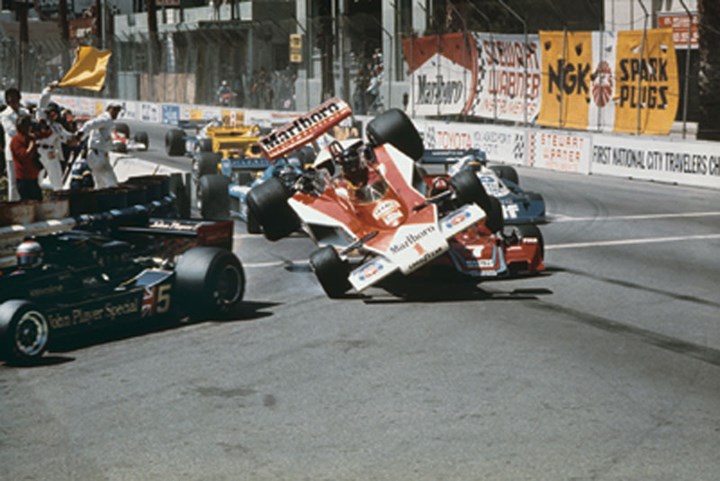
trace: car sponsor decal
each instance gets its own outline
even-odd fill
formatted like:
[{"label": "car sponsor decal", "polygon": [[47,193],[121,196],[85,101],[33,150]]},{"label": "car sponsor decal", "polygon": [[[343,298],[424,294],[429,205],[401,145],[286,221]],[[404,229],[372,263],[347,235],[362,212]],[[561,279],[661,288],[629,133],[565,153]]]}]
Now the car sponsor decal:
[{"label": "car sponsor decal", "polygon": [[454,214],[448,218],[444,219],[445,227],[449,229],[471,218],[472,214],[470,210],[466,210]]},{"label": "car sponsor decal", "polygon": [[362,282],[368,281],[380,274],[384,267],[382,263],[373,261],[369,263],[360,271],[357,274],[358,279]]},{"label": "car sponsor decal", "polygon": [[348,103],[338,98],[333,98],[287,124],[260,138],[258,143],[268,159],[273,160],[317,138],[344,119],[352,115],[352,111]]}]

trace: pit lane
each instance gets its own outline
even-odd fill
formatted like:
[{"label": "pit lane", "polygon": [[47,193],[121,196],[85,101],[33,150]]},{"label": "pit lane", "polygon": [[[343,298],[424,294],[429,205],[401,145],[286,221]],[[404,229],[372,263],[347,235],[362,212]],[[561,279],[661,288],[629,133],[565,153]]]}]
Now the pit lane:
[{"label": "pit lane", "polygon": [[[0,461],[7,479],[138,479],[198,479],[469,480],[483,479],[714,480],[720,464],[717,457],[720,344],[718,284],[720,280],[720,193],[712,190],[518,168],[522,186],[544,194],[552,222],[544,227],[548,273],[539,277],[474,285],[417,281],[417,294],[401,299],[378,288],[342,301],[327,300],[306,263],[313,244],[300,235],[274,243],[246,233],[244,224],[237,222],[235,250],[245,264],[247,307],[241,319],[114,332],[51,354],[48,365],[30,369],[0,368]],[[150,130],[152,150],[139,156],[163,162],[162,128]],[[170,162],[189,168],[189,159],[175,158]]]}]

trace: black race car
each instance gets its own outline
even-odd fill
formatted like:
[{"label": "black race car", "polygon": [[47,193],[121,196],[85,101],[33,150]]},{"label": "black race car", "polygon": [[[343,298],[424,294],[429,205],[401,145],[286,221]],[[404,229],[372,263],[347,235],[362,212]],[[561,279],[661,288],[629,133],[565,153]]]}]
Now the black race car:
[{"label": "black race car", "polygon": [[233,312],[243,299],[245,279],[241,262],[231,251],[233,228],[232,221],[216,222],[150,218],[140,210],[136,215],[125,216],[132,222],[103,220],[104,230],[73,230],[25,240],[18,248],[18,265],[0,270],[0,355],[11,363],[26,364],[37,360],[52,346],[51,342],[63,336],[83,334],[89,328],[166,316],[216,318]]}]

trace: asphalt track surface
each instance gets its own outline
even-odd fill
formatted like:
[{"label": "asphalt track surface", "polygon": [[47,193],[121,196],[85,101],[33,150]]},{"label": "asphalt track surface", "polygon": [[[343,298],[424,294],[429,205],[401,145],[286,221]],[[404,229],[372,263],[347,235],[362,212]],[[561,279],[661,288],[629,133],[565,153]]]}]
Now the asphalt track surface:
[{"label": "asphalt track surface", "polygon": [[[720,255],[720,191],[520,168],[521,185],[544,194],[553,221],[544,227],[547,273],[533,278],[476,284],[442,281],[413,283],[414,296],[402,299],[378,288],[343,300],[327,300],[306,263],[313,246],[301,235],[273,243],[245,233],[244,223],[236,222],[235,251],[242,259],[247,277],[246,304],[240,319],[169,326],[144,326],[102,333],[48,355],[46,365],[22,369],[0,365],[0,480],[478,480],[717,480],[720,472]],[[142,155],[163,160],[160,137],[153,133],[151,151]]]}]

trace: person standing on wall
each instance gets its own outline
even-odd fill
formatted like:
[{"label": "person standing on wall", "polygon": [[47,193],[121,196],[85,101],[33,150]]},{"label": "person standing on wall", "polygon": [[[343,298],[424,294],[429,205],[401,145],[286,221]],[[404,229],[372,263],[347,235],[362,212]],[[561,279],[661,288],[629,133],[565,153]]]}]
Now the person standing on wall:
[{"label": "person standing on wall", "polygon": [[0,122],[3,128],[5,137],[5,152],[6,170],[8,189],[8,201],[16,201],[21,199],[17,189],[13,156],[10,149],[11,140],[15,135],[17,131],[16,123],[20,115],[29,115],[28,110],[21,106],[21,96],[20,91],[16,88],[12,87],[5,90],[5,102],[7,106],[0,114]]},{"label": "person standing on wall", "polygon": [[38,177],[42,167],[37,157],[37,144],[34,136],[31,132],[31,117],[28,115],[20,115],[16,122],[16,132],[10,143],[10,149],[12,158],[17,190],[21,200],[42,200],[42,193],[38,183]]},{"label": "person standing on wall", "polygon": [[80,128],[76,134],[77,140],[82,140],[87,134],[88,138],[87,153],[87,162],[92,172],[96,188],[99,189],[118,186],[118,182],[112,166],[109,159],[109,155],[112,145],[112,131],[114,126],[114,122],[122,109],[122,104],[116,101],[110,101],[107,105],[105,112],[87,122]]},{"label": "person standing on wall", "polygon": [[36,116],[38,122],[45,126],[49,135],[38,142],[40,160],[45,170],[50,186],[53,190],[60,190],[63,186],[63,170],[64,156],[62,144],[74,142],[75,136],[64,128],[60,122],[60,116],[61,110],[58,104],[50,101],[51,93],[57,86],[57,82],[52,82],[42,91],[38,105]]}]

